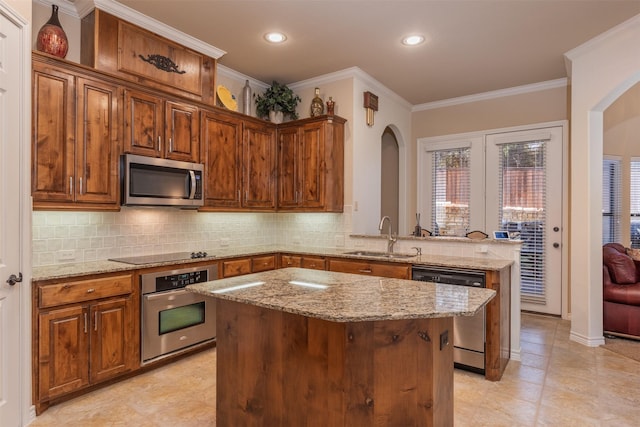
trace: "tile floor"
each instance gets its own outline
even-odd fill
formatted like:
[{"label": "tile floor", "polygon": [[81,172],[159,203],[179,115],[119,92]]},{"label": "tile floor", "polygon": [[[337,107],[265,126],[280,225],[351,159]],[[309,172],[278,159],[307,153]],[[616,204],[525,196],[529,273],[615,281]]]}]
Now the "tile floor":
[{"label": "tile floor", "polygon": [[[637,426],[640,419],[640,363],[599,347],[591,348],[569,341],[570,322],[538,315],[522,314],[521,362],[510,361],[501,382],[488,382],[479,375],[456,370],[454,376],[454,394],[455,426]],[[55,426],[146,426],[195,427],[215,425],[215,349],[191,356],[172,364],[52,407],[33,422],[32,427]]]}]

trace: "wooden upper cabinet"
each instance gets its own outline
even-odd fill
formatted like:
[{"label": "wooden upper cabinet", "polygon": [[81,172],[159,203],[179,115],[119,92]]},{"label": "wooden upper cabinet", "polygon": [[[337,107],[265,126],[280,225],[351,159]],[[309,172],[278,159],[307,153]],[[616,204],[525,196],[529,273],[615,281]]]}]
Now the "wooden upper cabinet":
[{"label": "wooden upper cabinet", "polygon": [[123,122],[124,134],[124,152],[156,157],[161,157],[161,146],[163,134],[163,102],[162,98],[142,92],[128,89],[124,91],[124,118]]},{"label": "wooden upper cabinet", "polygon": [[278,127],[278,210],[286,210],[343,212],[344,182],[344,119],[336,116],[321,116],[287,123]]},{"label": "wooden upper cabinet", "polygon": [[116,75],[120,78],[155,89],[161,90],[183,98],[215,106],[215,88],[216,60],[112,15],[99,9],[95,9],[81,20],[81,40],[80,55],[82,64]]},{"label": "wooden upper cabinet", "polygon": [[242,205],[247,208],[261,210],[274,210],[276,206],[276,145],[275,128],[266,123],[263,125],[245,121],[243,133],[243,186]]},{"label": "wooden upper cabinet", "polygon": [[301,147],[298,127],[289,127],[278,130],[278,208],[294,208],[299,206],[301,177],[300,174],[300,155]]},{"label": "wooden upper cabinet", "polygon": [[119,138],[119,86],[83,74],[45,63],[33,61],[33,102],[32,193],[35,209],[85,209],[108,210],[118,209],[118,159],[121,149]]},{"label": "wooden upper cabinet", "polygon": [[118,166],[120,150],[118,134],[118,91],[117,87],[94,80],[77,78],[77,100],[78,110],[77,114],[76,174],[77,179],[76,202],[118,204]]},{"label": "wooden upper cabinet", "polygon": [[75,139],[75,78],[72,74],[34,61],[32,79],[32,145],[32,193],[34,204],[42,201],[51,202],[70,202],[74,201],[73,180],[75,169],[74,157]]},{"label": "wooden upper cabinet", "polygon": [[168,101],[167,100],[165,108],[165,137],[166,141],[164,154],[165,158],[193,162],[199,162],[199,111],[197,107],[191,105]]},{"label": "wooden upper cabinet", "polygon": [[242,206],[240,196],[242,189],[241,179],[242,163],[242,134],[243,124],[240,118],[222,113],[215,113],[203,110],[201,117],[201,159],[205,167],[204,196],[204,210],[211,208],[238,209]]},{"label": "wooden upper cabinet", "polygon": [[166,100],[162,97],[131,89],[126,89],[124,95],[124,152],[154,157],[193,162],[199,162],[199,109],[192,105]]}]

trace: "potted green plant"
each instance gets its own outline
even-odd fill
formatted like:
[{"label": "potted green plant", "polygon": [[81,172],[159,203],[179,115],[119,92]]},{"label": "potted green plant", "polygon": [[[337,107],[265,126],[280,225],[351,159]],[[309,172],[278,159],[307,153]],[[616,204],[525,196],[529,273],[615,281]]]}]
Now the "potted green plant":
[{"label": "potted green plant", "polygon": [[[254,95],[256,106],[256,113],[258,117],[263,118],[269,117],[270,121],[277,123],[281,122],[284,115],[288,115],[292,119],[297,119],[298,115],[296,111],[296,106],[302,99],[285,85],[281,84],[274,80],[270,87],[265,91],[263,95]],[[280,116],[278,121],[277,115]]]}]

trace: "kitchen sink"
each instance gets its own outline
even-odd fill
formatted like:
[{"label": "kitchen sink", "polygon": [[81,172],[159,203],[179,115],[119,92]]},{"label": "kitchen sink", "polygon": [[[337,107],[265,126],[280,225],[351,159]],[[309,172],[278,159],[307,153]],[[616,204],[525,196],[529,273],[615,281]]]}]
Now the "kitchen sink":
[{"label": "kitchen sink", "polygon": [[392,253],[373,251],[352,251],[344,253],[347,255],[351,255],[371,257],[376,257],[392,259],[399,259],[412,258],[418,255],[414,254],[410,254]]}]

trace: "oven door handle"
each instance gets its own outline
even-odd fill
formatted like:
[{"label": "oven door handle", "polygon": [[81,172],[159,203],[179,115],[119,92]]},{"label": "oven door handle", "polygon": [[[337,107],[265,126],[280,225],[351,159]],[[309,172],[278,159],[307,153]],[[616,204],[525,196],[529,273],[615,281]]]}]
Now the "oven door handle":
[{"label": "oven door handle", "polygon": [[143,295],[143,298],[147,301],[154,301],[162,299],[169,301],[173,300],[179,297],[185,296],[187,294],[192,295],[194,298],[199,294],[190,292],[184,289],[179,289],[165,292],[151,293]]}]

